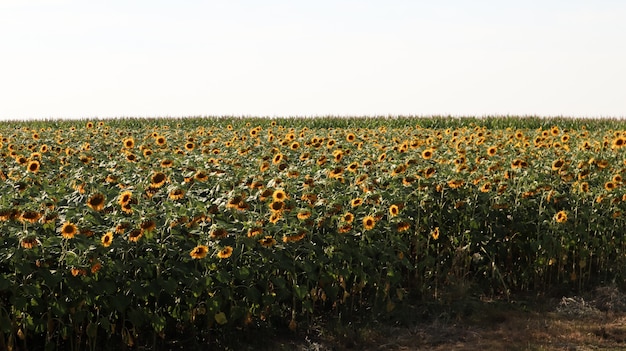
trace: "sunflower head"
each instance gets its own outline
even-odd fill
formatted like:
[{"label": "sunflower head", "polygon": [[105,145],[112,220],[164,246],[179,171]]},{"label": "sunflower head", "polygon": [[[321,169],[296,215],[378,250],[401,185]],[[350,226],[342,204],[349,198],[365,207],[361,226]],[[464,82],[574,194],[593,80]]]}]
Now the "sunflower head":
[{"label": "sunflower head", "polygon": [[264,238],[259,240],[260,245],[266,248],[269,248],[275,245],[276,244],[276,240],[271,236],[265,236]]},{"label": "sunflower head", "polygon": [[555,214],[554,218],[557,223],[562,223],[566,222],[568,218],[567,213],[566,211],[562,210]]},{"label": "sunflower head", "polygon": [[208,247],[205,245],[198,245],[191,250],[190,255],[193,259],[201,259],[207,256],[208,252]]},{"label": "sunflower head", "polygon": [[62,237],[66,239],[70,239],[74,237],[78,232],[78,229],[76,225],[70,222],[65,222],[62,226],[60,230]]},{"label": "sunflower head", "polygon": [[113,233],[109,231],[101,237],[101,241],[103,246],[105,247],[109,247],[111,245],[113,238]]},{"label": "sunflower head", "polygon": [[150,181],[150,187],[153,188],[159,188],[163,186],[166,182],[167,180],[167,176],[165,173],[161,172],[156,172],[152,174]]},{"label": "sunflower head", "polygon": [[99,193],[97,193],[93,195],[87,200],[87,206],[94,210],[95,211],[100,211],[104,208],[105,200],[106,200],[104,195]]},{"label": "sunflower head", "polygon": [[370,230],[374,228],[376,223],[376,219],[373,216],[369,215],[365,217],[364,217],[362,221],[364,229],[366,230]]},{"label": "sunflower head", "polygon": [[221,259],[225,259],[230,258],[233,252],[233,248],[230,246],[226,246],[218,252],[217,257]]}]

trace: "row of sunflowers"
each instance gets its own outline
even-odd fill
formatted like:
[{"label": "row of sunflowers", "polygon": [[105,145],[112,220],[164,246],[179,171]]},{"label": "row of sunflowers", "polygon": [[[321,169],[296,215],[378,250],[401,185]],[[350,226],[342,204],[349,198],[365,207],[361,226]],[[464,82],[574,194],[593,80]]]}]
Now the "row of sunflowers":
[{"label": "row of sunflowers", "polygon": [[165,343],[175,336],[193,334],[198,341],[234,328],[284,324],[294,330],[315,315],[370,308],[386,314],[408,299],[454,299],[458,293],[507,294],[523,291],[548,291],[556,286],[579,290],[624,279],[626,243],[623,236],[626,202],[624,187],[626,131],[592,124],[554,124],[536,128],[525,127],[523,120],[510,127],[487,127],[475,121],[440,127],[426,126],[420,118],[370,125],[370,120],[351,119],[350,126],[320,127],[306,120],[224,119],[130,120],[18,123],[0,126],[0,349],[38,339],[54,350],[75,342],[85,345]]}]

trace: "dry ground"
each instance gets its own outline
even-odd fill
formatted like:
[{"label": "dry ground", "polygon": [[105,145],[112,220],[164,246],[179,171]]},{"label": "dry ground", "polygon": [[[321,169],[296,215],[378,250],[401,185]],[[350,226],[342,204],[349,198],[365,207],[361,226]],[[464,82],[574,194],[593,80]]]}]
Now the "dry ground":
[{"label": "dry ground", "polygon": [[422,350],[444,351],[453,350],[491,351],[500,350],[544,350],[548,351],[565,350],[626,350],[626,297],[613,288],[599,289],[586,299],[579,297],[567,297],[542,300],[537,298],[531,302],[477,301],[464,303],[455,307],[456,312],[443,312],[427,321],[419,321],[400,326],[390,326],[389,322],[369,322],[361,326],[333,328],[329,325],[319,330],[275,341],[269,348],[274,349],[310,351],[343,350],[366,350],[370,351],[387,350],[407,351]]}]

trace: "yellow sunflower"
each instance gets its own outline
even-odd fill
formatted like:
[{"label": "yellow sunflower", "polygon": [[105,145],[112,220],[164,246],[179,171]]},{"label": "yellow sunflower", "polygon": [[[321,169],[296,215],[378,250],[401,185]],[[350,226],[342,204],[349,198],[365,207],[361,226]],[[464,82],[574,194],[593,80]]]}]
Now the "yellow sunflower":
[{"label": "yellow sunflower", "polygon": [[568,217],[567,212],[563,210],[561,210],[555,214],[554,218],[557,223],[563,223],[567,221]]},{"label": "yellow sunflower", "polygon": [[74,237],[78,232],[78,229],[76,225],[68,221],[62,225],[62,226],[60,230],[62,237],[66,239],[70,239]]},{"label": "yellow sunflower", "polygon": [[167,180],[167,176],[165,173],[161,172],[156,172],[152,174],[150,181],[150,187],[155,189],[161,187],[165,184]]},{"label": "yellow sunflower", "polygon": [[218,252],[217,257],[221,259],[225,259],[229,258],[232,254],[233,252],[233,248],[230,246],[226,246]]},{"label": "yellow sunflower", "polygon": [[105,247],[109,247],[111,245],[113,238],[113,233],[109,231],[101,237],[101,241],[103,246]]},{"label": "yellow sunflower", "polygon": [[190,255],[193,259],[201,259],[207,256],[208,252],[208,247],[205,245],[198,245],[191,250]]},{"label": "yellow sunflower", "polygon": [[376,223],[376,219],[373,216],[369,215],[365,217],[364,217],[362,221],[363,226],[365,230],[370,230],[374,228]]}]

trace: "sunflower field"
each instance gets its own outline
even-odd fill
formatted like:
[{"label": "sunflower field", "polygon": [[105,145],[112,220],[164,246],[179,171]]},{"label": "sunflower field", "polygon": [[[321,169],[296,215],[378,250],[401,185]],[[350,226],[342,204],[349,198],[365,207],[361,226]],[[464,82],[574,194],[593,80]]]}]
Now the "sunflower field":
[{"label": "sunflower field", "polygon": [[446,302],[468,293],[506,296],[521,292],[545,293],[558,288],[579,291],[603,284],[623,285],[626,274],[626,125],[617,120],[517,118],[222,118],[1,122],[0,127],[0,349],[133,349],[147,344],[153,349],[166,348],[174,340],[185,338],[200,346],[232,331],[261,326],[282,326],[294,330],[304,327],[314,316],[364,309],[388,314],[408,300],[436,299]]}]

